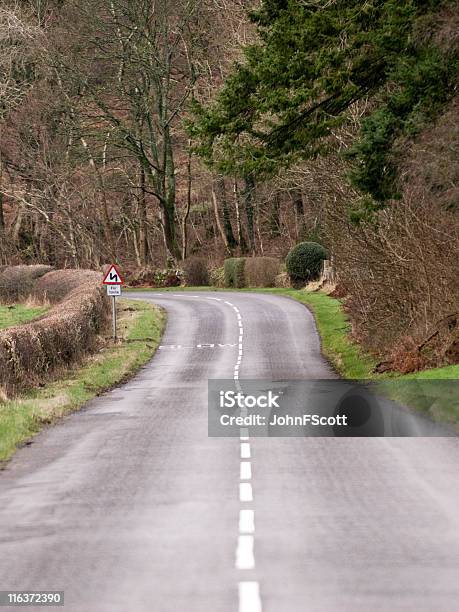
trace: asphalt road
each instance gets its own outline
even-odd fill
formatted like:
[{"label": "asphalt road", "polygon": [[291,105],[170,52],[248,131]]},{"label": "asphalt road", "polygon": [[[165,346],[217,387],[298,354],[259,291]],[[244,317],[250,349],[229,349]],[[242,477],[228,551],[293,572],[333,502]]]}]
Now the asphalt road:
[{"label": "asphalt road", "polygon": [[65,590],[65,609],[74,612],[214,612],[405,611],[452,612],[459,609],[459,440],[455,438],[207,438],[207,382],[208,378],[273,379],[332,378],[334,374],[322,358],[312,316],[302,305],[281,297],[239,293],[141,294],[142,299],[151,299],[168,310],[169,320],[162,347],[152,361],[130,383],[89,403],[88,407],[38,436],[33,444],[19,451],[0,477],[0,590]]}]

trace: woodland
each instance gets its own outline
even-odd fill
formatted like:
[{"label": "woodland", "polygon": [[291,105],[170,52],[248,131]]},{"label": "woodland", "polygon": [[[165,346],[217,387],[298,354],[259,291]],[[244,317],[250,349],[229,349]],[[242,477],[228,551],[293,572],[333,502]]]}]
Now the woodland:
[{"label": "woodland", "polygon": [[236,257],[284,260],[292,246],[307,240],[324,246],[336,282],[335,295],[343,299],[355,337],[370,351],[409,371],[423,366],[459,362],[459,224],[458,85],[459,3],[455,0],[262,0],[0,0],[0,264],[39,264],[62,268],[97,269],[112,261],[137,278],[146,270],[179,270],[199,261],[209,272],[220,269],[225,259]]}]

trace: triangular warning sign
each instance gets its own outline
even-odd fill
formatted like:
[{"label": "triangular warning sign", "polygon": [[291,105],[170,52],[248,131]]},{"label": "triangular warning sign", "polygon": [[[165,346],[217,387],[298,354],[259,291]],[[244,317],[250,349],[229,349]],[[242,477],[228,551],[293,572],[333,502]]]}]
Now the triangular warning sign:
[{"label": "triangular warning sign", "polygon": [[119,285],[124,284],[120,273],[116,265],[112,264],[104,278],[103,284],[108,285]]}]

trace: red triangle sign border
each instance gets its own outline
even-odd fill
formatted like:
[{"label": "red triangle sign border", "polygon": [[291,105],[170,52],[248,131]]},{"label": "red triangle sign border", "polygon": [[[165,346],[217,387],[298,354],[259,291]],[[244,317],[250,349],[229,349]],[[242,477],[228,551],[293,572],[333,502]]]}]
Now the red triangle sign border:
[{"label": "red triangle sign border", "polygon": [[[122,278],[121,274],[116,264],[112,264],[105,275],[103,281],[101,282],[105,285],[122,285],[124,282]],[[117,276],[118,280],[108,280],[115,272]]]}]

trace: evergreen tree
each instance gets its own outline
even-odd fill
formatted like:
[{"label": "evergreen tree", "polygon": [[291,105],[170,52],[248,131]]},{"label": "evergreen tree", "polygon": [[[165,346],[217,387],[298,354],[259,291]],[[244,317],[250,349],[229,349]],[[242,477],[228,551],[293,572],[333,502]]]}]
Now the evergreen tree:
[{"label": "evergreen tree", "polygon": [[419,30],[432,21],[443,3],[426,0],[371,0],[364,2],[357,0],[321,0],[305,2],[296,0],[267,0],[250,16],[258,30],[259,42],[246,48],[244,61],[237,64],[213,103],[206,108],[195,106],[195,121],[189,128],[199,144],[197,150],[202,157],[221,171],[242,176],[253,173],[259,175],[274,174],[282,166],[298,159],[317,155],[327,150],[330,132],[346,120],[348,109],[359,100],[372,98],[374,111],[363,122],[360,136],[350,153],[356,164],[351,177],[353,184],[378,204],[394,196],[394,168],[391,148],[397,135],[414,133],[451,97],[457,78],[457,52],[442,53],[431,41],[419,36]]}]

